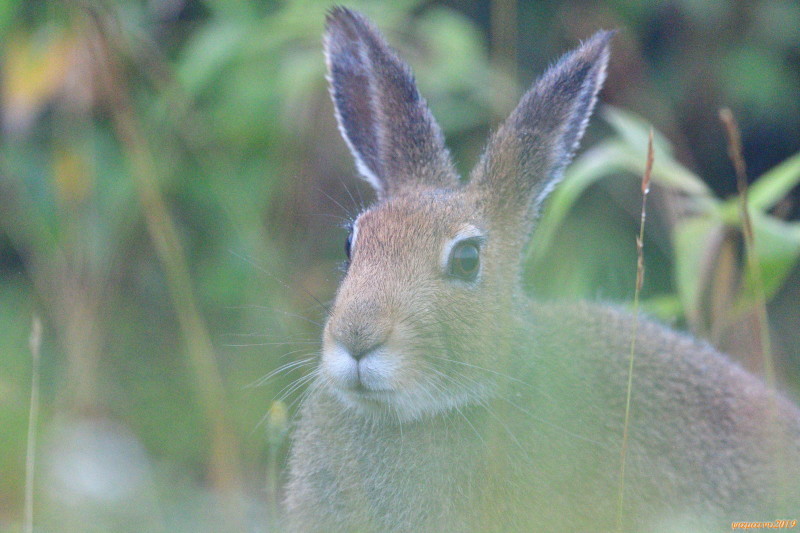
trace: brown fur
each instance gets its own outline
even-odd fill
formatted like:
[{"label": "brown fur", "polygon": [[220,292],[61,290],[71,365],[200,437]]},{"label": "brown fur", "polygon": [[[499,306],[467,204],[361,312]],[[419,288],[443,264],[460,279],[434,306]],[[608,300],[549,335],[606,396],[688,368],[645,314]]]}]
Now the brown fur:
[{"label": "brown fur", "polygon": [[[322,359],[294,432],[286,506],[291,531],[576,531],[613,529],[615,523],[632,317],[618,309],[592,304],[555,304],[527,300],[520,287],[521,255],[542,199],[559,178],[582,134],[604,76],[610,33],[601,33],[564,58],[537,82],[494,136],[468,184],[457,183],[437,126],[416,90],[410,72],[362,16],[339,7],[329,14],[326,46],[332,91],[341,127],[364,175],[376,188],[381,200],[356,220],[350,265],[324,329]],[[737,521],[800,517],[800,411],[710,346],[645,320],[638,329],[630,437],[625,484],[623,526],[628,531],[718,531]],[[479,241],[480,273],[473,281],[450,274],[448,250],[472,238]],[[353,84],[370,87],[368,101],[361,100]]]}]

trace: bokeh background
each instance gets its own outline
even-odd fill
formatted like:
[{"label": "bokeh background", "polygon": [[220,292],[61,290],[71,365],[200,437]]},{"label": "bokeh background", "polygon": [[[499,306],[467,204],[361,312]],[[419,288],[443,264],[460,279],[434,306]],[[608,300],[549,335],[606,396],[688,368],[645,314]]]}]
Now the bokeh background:
[{"label": "bokeh background", "polygon": [[[0,530],[23,530],[26,488],[32,494],[34,524],[37,531],[268,531],[276,528],[288,429],[317,341],[325,307],[339,281],[346,221],[374,197],[360,180],[336,128],[325,84],[321,40],[328,1],[155,0],[132,2],[6,0],[0,4],[0,230]],[[561,194],[554,197],[531,249],[526,286],[540,296],[630,302],[634,292],[641,175],[649,126],[656,128],[656,164],[645,238],[646,277],[641,296],[644,311],[714,342],[796,398],[800,396],[800,205],[800,3],[792,0],[727,0],[488,1],[349,1],[373,20],[413,67],[420,87],[443,128],[459,168],[465,175],[478,157],[488,132],[507,115],[530,82],[561,54],[600,28],[619,28],[603,100]],[[748,265],[735,176],[718,111],[728,106],[739,123],[752,203],[757,268]],[[33,482],[26,482],[26,455],[35,458]],[[39,409],[30,409],[34,380]],[[43,325],[30,341],[35,316]],[[39,416],[29,434],[30,413]],[[765,299],[768,325],[759,310]]]}]

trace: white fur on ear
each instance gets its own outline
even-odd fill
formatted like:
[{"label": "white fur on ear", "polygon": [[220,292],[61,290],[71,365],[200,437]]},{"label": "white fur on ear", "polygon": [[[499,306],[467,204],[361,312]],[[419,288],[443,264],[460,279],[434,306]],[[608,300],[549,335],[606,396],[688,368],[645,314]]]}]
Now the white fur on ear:
[{"label": "white fur on ear", "polygon": [[541,206],[560,180],[584,133],[606,75],[612,31],[600,31],[573,51],[565,55],[542,75],[523,96],[515,109],[492,137],[480,162],[473,172],[470,187],[480,188],[480,194],[488,198],[496,210],[506,210],[511,215],[533,222]]},{"label": "white fur on ear", "polygon": [[356,248],[359,227],[358,223],[361,217],[365,213],[361,213],[352,224],[351,230],[350,245],[351,255]]},{"label": "white fur on ear", "polygon": [[576,75],[576,63],[587,62],[590,71],[586,76],[578,89],[571,109],[566,115],[571,118],[563,122],[560,134],[563,140],[563,151],[559,161],[556,161],[550,178],[543,183],[533,200],[533,209],[537,213],[542,204],[562,179],[564,168],[568,165],[578,148],[598,99],[598,95],[605,81],[610,53],[610,40],[616,31],[600,31],[589,39],[583,42],[579,48],[563,57],[556,65],[548,70],[539,83],[550,81],[552,85],[564,83],[564,79]]},{"label": "white fur on ear", "polygon": [[582,43],[580,47],[572,54],[563,60],[566,64],[573,59],[572,55],[580,57],[595,57],[592,61],[592,73],[587,76],[582,87],[582,94],[575,102],[575,107],[573,111],[574,119],[577,123],[572,125],[574,139],[568,149],[568,156],[571,158],[580,143],[598,99],[598,95],[607,77],[607,70],[610,54],[610,40],[617,31],[601,31]]},{"label": "white fur on ear", "polygon": [[[325,35],[323,40],[326,63],[328,71],[326,78],[329,88],[329,92],[334,103],[334,112],[338,128],[354,159],[357,170],[366,181],[380,194],[383,190],[383,184],[378,178],[379,169],[373,168],[367,162],[365,155],[361,150],[365,149],[365,145],[356,143],[350,136],[356,132],[354,128],[347,129],[348,117],[344,116],[346,106],[344,98],[349,98],[338,93],[344,89],[337,89],[337,84],[334,78],[334,50],[336,46],[332,41],[330,29]],[[358,56],[360,60],[347,62],[347,68],[351,70],[351,76],[367,78],[368,72],[372,70],[370,59],[364,47],[359,47],[354,51]],[[369,83],[365,83],[362,87],[362,97],[366,94],[368,102],[366,107],[370,108],[374,107],[374,91]],[[373,124],[363,125],[371,130],[376,126]],[[377,131],[364,132],[372,136],[377,135]],[[372,154],[372,165],[377,159],[377,154]]]},{"label": "white fur on ear", "polygon": [[387,44],[376,28],[364,17],[345,8],[337,7],[328,14],[324,44],[329,86],[340,131],[355,159],[356,167],[363,178],[371,184],[381,197],[390,196],[393,191],[408,185],[414,187],[425,185],[444,188],[457,186],[458,180],[441,131],[416,86],[411,70]]},{"label": "white fur on ear", "polygon": [[383,193],[383,187],[381,182],[360,156],[347,136],[340,123],[339,125],[339,129],[349,148],[354,157],[356,168],[363,178],[379,193]]}]

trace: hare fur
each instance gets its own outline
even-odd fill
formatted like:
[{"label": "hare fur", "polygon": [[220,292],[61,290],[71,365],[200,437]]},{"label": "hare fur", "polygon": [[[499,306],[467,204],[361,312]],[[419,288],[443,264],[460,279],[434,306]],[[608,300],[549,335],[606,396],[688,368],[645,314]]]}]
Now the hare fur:
[{"label": "hare fur", "polygon": [[[633,317],[621,309],[597,304],[563,304],[533,301],[523,294],[520,278],[524,249],[543,201],[559,180],[582,135],[605,77],[611,32],[599,32],[546,71],[490,139],[484,154],[466,183],[458,178],[438,127],[405,64],[364,17],[343,7],[329,12],[325,42],[330,88],[340,129],[364,178],[375,188],[379,200],[355,219],[348,242],[349,264],[325,325],[321,357],[294,431],[285,504],[290,531],[564,531],[609,530],[616,528],[622,440]],[[633,396],[620,527],[627,531],[716,531],[729,528],[732,522],[800,518],[800,409],[708,345],[641,318],[636,336]]]}]

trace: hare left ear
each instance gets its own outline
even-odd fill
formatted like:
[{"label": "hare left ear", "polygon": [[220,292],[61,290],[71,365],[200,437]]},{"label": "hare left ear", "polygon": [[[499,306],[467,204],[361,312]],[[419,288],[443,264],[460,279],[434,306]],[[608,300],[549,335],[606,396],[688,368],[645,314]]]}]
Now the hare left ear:
[{"label": "hare left ear", "polygon": [[356,160],[357,169],[376,190],[380,197],[387,197],[407,184],[424,184],[436,187],[454,187],[459,183],[440,129],[418,91],[409,67],[393,52],[375,28],[360,14],[342,7],[331,9],[326,21],[325,52],[329,74],[328,79],[340,130]]},{"label": "hare left ear", "polygon": [[473,171],[469,185],[479,196],[484,198],[499,218],[521,218],[531,224],[544,200],[561,178],[582,137],[606,75],[612,31],[600,31],[577,49],[565,55],[540,78],[534,83],[508,118],[490,139],[480,162]]}]

